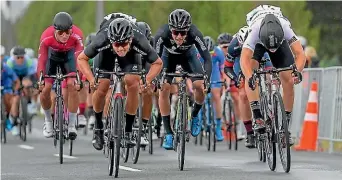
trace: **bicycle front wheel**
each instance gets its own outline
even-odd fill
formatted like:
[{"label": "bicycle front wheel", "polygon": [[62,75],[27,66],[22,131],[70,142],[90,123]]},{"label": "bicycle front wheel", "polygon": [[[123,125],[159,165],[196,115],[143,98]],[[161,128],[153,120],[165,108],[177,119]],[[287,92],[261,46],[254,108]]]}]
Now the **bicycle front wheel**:
[{"label": "bicycle front wheel", "polygon": [[64,137],[64,133],[63,135],[64,129],[64,119],[63,110],[62,97],[58,98],[57,99],[57,119],[59,124],[58,128],[59,132],[59,156],[60,164],[63,164],[63,153]]},{"label": "bicycle front wheel", "polygon": [[19,109],[20,115],[19,133],[20,137],[21,140],[26,141],[26,128],[28,117],[27,105],[28,103],[26,97],[21,96],[20,99]]},{"label": "bicycle front wheel", "polygon": [[281,95],[279,92],[277,92],[273,94],[274,116],[275,114],[275,125],[277,136],[277,141],[279,153],[282,165],[285,172],[287,173],[290,171],[291,161],[291,156],[289,140],[288,123],[285,112],[285,110]]},{"label": "bicycle front wheel", "polygon": [[179,144],[177,147],[178,160],[179,164],[179,168],[182,172],[184,168],[185,156],[185,143],[186,131],[187,113],[187,108],[186,97],[187,96],[183,95],[181,108],[180,112],[181,116],[181,118],[179,122],[178,129],[179,129],[177,133],[179,133]]},{"label": "bicycle front wheel", "polygon": [[122,133],[122,122],[124,121],[123,112],[123,100],[120,96],[115,99],[113,121],[114,121],[113,126],[111,129],[110,140],[112,142],[113,146],[109,146],[111,147],[110,153],[108,153],[113,155],[111,156],[109,155],[110,159],[109,157],[110,161],[111,159],[113,160],[114,170],[114,177],[117,178],[118,176],[119,170],[120,152]]}]

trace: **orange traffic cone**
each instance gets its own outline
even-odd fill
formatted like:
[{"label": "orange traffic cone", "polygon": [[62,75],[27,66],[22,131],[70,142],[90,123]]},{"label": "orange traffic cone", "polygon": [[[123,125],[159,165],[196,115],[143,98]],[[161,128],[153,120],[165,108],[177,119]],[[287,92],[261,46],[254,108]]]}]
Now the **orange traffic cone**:
[{"label": "orange traffic cone", "polygon": [[304,121],[303,125],[302,134],[299,145],[295,147],[295,150],[299,150],[314,151],[316,150],[316,146],[318,134],[318,96],[317,98],[318,85],[316,81],[312,82],[311,89],[309,95],[309,99],[307,105]]}]

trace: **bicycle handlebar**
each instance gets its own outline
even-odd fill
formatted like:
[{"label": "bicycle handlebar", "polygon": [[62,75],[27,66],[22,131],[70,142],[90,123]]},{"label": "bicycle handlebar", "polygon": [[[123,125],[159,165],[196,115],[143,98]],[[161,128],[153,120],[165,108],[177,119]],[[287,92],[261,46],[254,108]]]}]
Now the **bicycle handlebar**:
[{"label": "bicycle handlebar", "polygon": [[[40,71],[40,75],[38,83],[37,81],[37,86],[34,88],[39,89],[38,84],[43,85],[45,85],[45,83],[44,79],[46,78],[50,78],[54,79],[58,81],[62,81],[67,78],[76,78],[76,82],[75,83],[80,86],[80,89],[77,91],[79,91],[83,88],[83,84],[79,75],[79,71],[77,69],[76,71],[76,75],[65,75],[57,73],[56,75],[43,75],[43,71]],[[40,90],[39,93],[41,92]]]}]

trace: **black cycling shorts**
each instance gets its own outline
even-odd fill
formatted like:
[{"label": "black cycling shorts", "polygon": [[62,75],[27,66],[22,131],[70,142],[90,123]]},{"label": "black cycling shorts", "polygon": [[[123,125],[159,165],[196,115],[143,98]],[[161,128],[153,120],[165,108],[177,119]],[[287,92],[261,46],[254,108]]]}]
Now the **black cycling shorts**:
[{"label": "black cycling shorts", "polygon": [[[138,72],[140,69],[141,60],[141,56],[140,54],[135,52],[136,51],[129,51],[126,55],[125,57],[120,57],[113,53],[112,49],[107,49],[100,52],[99,53],[94,59],[93,63],[94,65],[94,69],[98,68],[101,70],[113,72],[114,71],[115,61],[116,57],[118,59],[118,63],[120,68],[122,72]],[[101,78],[105,78],[110,79],[110,75],[108,74],[103,74],[99,77]]]},{"label": "black cycling shorts", "polygon": [[[204,74],[204,70],[202,64],[198,58],[196,49],[193,45],[188,51],[183,54],[170,54],[168,50],[164,48],[162,54],[161,58],[163,62],[163,68],[167,68],[166,72],[170,73],[174,73],[176,70],[176,66],[180,64],[182,68],[185,72],[192,73]],[[167,82],[171,84],[172,80],[172,77],[166,77]],[[203,78],[190,78],[193,82],[197,80],[203,80]]]},{"label": "black cycling shorts", "polygon": [[262,45],[258,43],[255,48],[253,56],[253,59],[258,60],[256,61],[260,62],[265,52],[268,52],[270,59],[272,63],[275,68],[283,68],[291,66],[294,62],[294,57],[291,50],[289,45],[287,41],[284,40],[280,47],[278,48],[276,52],[273,53],[269,51]]}]

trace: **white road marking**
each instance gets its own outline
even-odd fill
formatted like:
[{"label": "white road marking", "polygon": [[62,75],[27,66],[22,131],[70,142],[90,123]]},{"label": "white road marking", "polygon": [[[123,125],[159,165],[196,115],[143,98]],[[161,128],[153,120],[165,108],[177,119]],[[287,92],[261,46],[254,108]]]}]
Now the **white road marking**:
[{"label": "white road marking", "polygon": [[34,149],[34,147],[26,145],[18,145],[19,148],[30,150]]},{"label": "white road marking", "polygon": [[[77,159],[77,157],[73,156],[71,156],[63,154],[63,158],[72,159]],[[54,156],[59,157],[59,154],[54,154]]]},{"label": "white road marking", "polygon": [[130,171],[137,172],[143,171],[141,170],[132,168],[123,166],[119,166],[119,169]]}]

